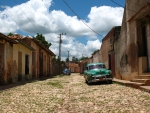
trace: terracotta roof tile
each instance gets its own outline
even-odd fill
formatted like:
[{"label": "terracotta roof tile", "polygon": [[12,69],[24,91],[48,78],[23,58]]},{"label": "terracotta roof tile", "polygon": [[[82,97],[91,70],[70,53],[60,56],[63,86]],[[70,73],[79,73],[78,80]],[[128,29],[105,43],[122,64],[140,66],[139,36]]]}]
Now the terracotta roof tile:
[{"label": "terracotta roof tile", "polygon": [[16,39],[23,39],[23,36],[22,36],[18,34],[13,34],[15,35],[9,36],[9,38]]}]

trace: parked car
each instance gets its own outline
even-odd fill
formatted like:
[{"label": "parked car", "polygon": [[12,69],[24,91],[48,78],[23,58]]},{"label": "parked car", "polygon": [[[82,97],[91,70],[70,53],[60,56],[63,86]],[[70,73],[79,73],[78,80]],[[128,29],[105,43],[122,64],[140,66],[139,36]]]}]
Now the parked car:
[{"label": "parked car", "polygon": [[63,71],[63,74],[66,75],[71,75],[71,73],[70,69],[65,68]]},{"label": "parked car", "polygon": [[106,67],[104,63],[90,63],[92,64],[87,64],[86,70],[84,72],[84,76],[86,83],[90,84],[90,83],[94,82],[107,81],[110,83],[112,83],[113,75],[112,77],[111,70],[106,69]]}]

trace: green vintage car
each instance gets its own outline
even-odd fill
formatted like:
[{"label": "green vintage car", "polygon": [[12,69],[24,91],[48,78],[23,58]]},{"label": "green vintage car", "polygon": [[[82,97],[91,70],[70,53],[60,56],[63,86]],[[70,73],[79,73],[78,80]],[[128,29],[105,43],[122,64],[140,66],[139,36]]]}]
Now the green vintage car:
[{"label": "green vintage car", "polygon": [[110,83],[112,83],[113,75],[112,77],[111,70],[106,69],[105,64],[103,63],[90,63],[92,64],[88,64],[85,71],[84,72],[84,76],[86,83],[90,84],[90,83],[94,82],[107,81]]}]

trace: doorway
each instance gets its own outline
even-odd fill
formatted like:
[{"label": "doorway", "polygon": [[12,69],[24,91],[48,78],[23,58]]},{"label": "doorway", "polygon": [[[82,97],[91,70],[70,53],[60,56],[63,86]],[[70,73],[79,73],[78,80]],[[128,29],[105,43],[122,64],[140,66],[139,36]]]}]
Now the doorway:
[{"label": "doorway", "polygon": [[18,52],[18,81],[21,81],[22,79],[22,52]]},{"label": "doorway", "polygon": [[40,73],[40,77],[44,76],[43,75],[43,52],[40,52],[40,56],[39,60],[40,64],[39,69]]},{"label": "doorway", "polygon": [[25,55],[25,75],[28,75],[29,73],[29,55]]},{"label": "doorway", "polygon": [[150,43],[149,45],[150,41],[150,22],[146,27],[146,40],[145,38],[146,42],[146,45],[145,43],[147,50],[146,48],[147,52],[147,56],[148,64],[147,63],[148,67],[148,72],[150,72]]},{"label": "doorway", "polygon": [[4,66],[5,68],[4,63],[4,45],[2,44],[0,44],[0,84],[4,84]]}]

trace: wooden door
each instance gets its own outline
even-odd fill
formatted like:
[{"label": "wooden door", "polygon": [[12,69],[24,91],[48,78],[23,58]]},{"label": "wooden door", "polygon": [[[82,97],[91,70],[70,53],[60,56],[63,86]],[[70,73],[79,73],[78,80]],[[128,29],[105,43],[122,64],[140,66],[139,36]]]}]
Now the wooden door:
[{"label": "wooden door", "polygon": [[0,45],[0,84],[4,84],[4,45],[2,45],[4,44]]},{"label": "wooden door", "polygon": [[149,23],[146,27],[146,36],[147,40],[146,38],[147,45],[146,43],[147,47],[147,52],[148,66],[148,70],[150,73],[150,25]]},{"label": "wooden door", "polygon": [[22,79],[22,52],[18,52],[18,81],[21,81]]}]

